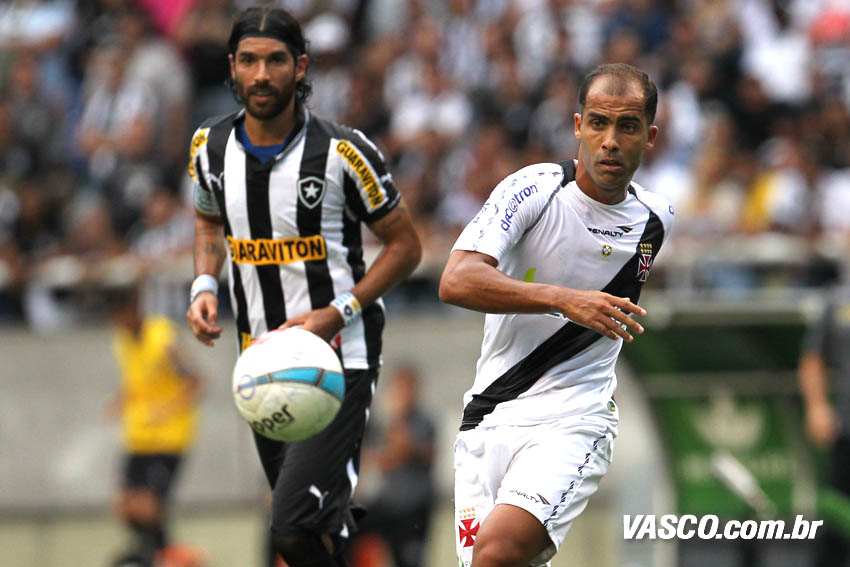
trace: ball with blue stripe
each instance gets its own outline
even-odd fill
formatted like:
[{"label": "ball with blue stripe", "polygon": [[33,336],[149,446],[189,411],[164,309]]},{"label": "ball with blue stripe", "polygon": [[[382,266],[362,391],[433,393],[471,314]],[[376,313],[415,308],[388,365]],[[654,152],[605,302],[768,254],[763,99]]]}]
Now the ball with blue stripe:
[{"label": "ball with blue stripe", "polygon": [[285,330],[275,330],[262,334],[247,347],[238,359],[233,372],[233,392],[235,404],[240,414],[258,433],[277,441],[299,441],[317,434],[331,423],[338,412],[345,394],[345,378],[338,356],[326,341],[308,331],[290,328]]}]

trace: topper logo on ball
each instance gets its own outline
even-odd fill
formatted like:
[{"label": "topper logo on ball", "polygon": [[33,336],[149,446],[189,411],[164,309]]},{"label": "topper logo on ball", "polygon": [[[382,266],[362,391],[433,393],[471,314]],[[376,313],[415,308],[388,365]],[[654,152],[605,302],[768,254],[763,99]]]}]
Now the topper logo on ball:
[{"label": "topper logo on ball", "polygon": [[251,425],[261,434],[267,429],[272,432],[281,426],[285,427],[293,422],[294,418],[288,410],[287,404],[284,403],[280,408],[280,410],[274,412],[268,417],[266,417],[261,420],[254,421]]}]

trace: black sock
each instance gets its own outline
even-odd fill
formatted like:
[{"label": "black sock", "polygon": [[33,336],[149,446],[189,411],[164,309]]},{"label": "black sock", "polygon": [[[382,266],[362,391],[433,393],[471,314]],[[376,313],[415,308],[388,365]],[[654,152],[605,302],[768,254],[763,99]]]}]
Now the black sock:
[{"label": "black sock", "polygon": [[276,539],[276,546],[280,554],[290,567],[345,567],[347,563],[339,563],[328,551],[321,539],[312,533],[304,533],[297,536],[286,536],[282,538]]}]

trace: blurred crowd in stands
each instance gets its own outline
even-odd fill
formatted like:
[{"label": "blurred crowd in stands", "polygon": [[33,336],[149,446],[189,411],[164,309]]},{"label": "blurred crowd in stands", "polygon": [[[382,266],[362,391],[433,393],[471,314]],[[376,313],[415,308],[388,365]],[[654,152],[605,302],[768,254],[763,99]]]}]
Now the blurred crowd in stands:
[{"label": "blurred crowd in stands", "polygon": [[[836,277],[847,255],[850,230],[850,3],[840,0],[278,0],[303,22],[310,45],[313,112],[361,129],[380,145],[426,243],[426,260],[411,295],[435,296],[431,287],[456,236],[504,175],[526,164],[576,156],[573,122],[580,77],[599,62],[629,62],[647,71],[660,87],[659,142],[634,180],[673,201],[679,219],[661,283],[669,288],[750,289],[775,283],[794,286],[824,285]],[[97,303],[82,290],[141,265],[158,282],[149,293],[155,308],[179,317],[184,312],[191,267],[192,225],[191,189],[186,171],[188,140],[203,119],[239,108],[225,82],[228,72],[226,41],[235,14],[250,3],[245,0],[6,0],[0,12],[0,320],[25,320],[36,329],[51,329],[74,317],[62,303],[72,303],[76,314]]]}]

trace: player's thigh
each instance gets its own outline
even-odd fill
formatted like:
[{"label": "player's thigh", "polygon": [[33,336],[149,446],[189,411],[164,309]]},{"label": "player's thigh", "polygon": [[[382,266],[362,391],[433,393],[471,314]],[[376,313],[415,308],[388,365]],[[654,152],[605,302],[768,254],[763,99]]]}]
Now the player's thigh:
[{"label": "player's thigh", "polygon": [[530,564],[543,565],[550,559],[561,545],[573,521],[585,508],[589,499],[597,490],[601,479],[607,471],[613,451],[613,440],[616,434],[616,422],[611,420],[587,420],[582,422],[568,424],[551,424],[545,427],[539,426],[534,438],[519,452],[504,475],[495,500],[496,504],[507,504],[523,509],[536,518],[549,537],[549,544]]},{"label": "player's thigh", "polygon": [[302,441],[285,444],[285,454],[273,489],[272,527],[275,532],[284,535],[293,531],[307,530],[335,534],[345,530],[344,526],[348,517],[350,499],[358,480],[360,451],[367,415],[377,375],[377,370],[346,371],[346,394],[338,414],[327,428],[314,436]]}]

